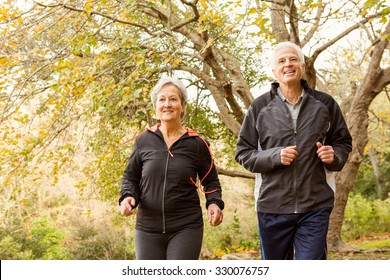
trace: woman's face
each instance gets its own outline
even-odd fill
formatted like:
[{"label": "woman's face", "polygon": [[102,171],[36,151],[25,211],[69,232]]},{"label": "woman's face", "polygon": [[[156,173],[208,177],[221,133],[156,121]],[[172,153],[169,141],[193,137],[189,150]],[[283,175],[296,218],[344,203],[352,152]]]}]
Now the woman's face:
[{"label": "woman's face", "polygon": [[177,87],[171,84],[167,84],[162,87],[160,91],[157,95],[156,106],[156,112],[157,118],[161,120],[161,122],[180,122],[181,119],[181,115],[184,111],[184,107],[181,102],[180,93]]},{"label": "woman's face", "polygon": [[286,48],[279,50],[276,54],[276,62],[272,69],[273,73],[279,82],[279,83],[287,85],[292,84],[299,82],[305,70],[305,65],[300,61],[298,56],[296,52],[293,48]]}]

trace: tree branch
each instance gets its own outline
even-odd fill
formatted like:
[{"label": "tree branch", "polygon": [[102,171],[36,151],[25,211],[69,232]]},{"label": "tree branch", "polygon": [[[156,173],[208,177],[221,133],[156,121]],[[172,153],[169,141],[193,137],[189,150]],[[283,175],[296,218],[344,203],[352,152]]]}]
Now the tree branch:
[{"label": "tree branch", "polygon": [[330,40],[315,51],[314,52],[311,57],[311,58],[314,62],[318,56],[326,49],[332,45],[337,42],[342,38],[346,36],[353,31],[357,29],[366,23],[370,21],[370,20],[382,15],[382,13],[378,13],[366,17],[366,18],[359,22],[353,25],[345,30],[337,36]]},{"label": "tree branch", "polygon": [[288,0],[291,1],[288,6],[289,8],[289,12],[290,28],[292,35],[292,41],[296,43],[296,44],[300,46],[301,45],[299,35],[299,26],[298,28],[299,21],[298,17],[297,10],[294,0]]},{"label": "tree branch", "polygon": [[218,166],[216,166],[217,171],[219,175],[223,175],[233,177],[239,177],[249,179],[255,179],[255,175],[254,173],[244,172],[232,170],[227,170],[222,168]]},{"label": "tree branch", "polygon": [[81,13],[84,13],[89,16],[95,15],[103,17],[109,19],[113,22],[121,23],[122,24],[129,25],[143,29],[146,32],[152,36],[156,36],[156,34],[148,29],[146,26],[133,22],[126,21],[115,18],[109,15],[94,11],[88,12],[85,10],[70,6],[66,4],[58,3],[60,4],[43,4],[38,2],[34,2],[38,5],[42,7],[51,8],[58,7],[62,7],[69,10]]},{"label": "tree branch", "polygon": [[304,47],[310,40],[318,29],[322,13],[323,13],[325,8],[324,5],[322,5],[318,7],[317,13],[315,19],[315,21],[310,29],[307,33],[304,38],[301,42],[301,47]]},{"label": "tree branch", "polygon": [[177,24],[170,29],[173,31],[174,31],[190,23],[198,21],[198,20],[200,16],[199,12],[196,6],[198,0],[190,2],[185,0],[181,0],[182,3],[191,7],[193,11],[194,15],[194,17]]}]

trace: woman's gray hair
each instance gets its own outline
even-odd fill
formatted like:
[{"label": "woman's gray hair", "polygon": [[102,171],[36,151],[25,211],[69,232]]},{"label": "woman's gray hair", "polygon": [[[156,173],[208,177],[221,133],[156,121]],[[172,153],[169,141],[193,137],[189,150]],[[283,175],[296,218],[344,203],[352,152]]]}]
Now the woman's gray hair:
[{"label": "woman's gray hair", "polygon": [[188,99],[187,91],[185,86],[180,80],[175,77],[162,77],[157,83],[154,87],[151,92],[151,99],[153,106],[155,106],[157,102],[157,96],[160,91],[162,87],[169,84],[174,86],[178,89],[180,94],[179,95],[181,102],[182,106],[186,106]]},{"label": "woman's gray hair", "polygon": [[274,49],[273,52],[271,59],[271,62],[272,68],[276,65],[277,53],[279,50],[287,48],[291,48],[295,50],[302,65],[305,64],[305,60],[303,52],[301,48],[297,45],[291,42],[287,41],[279,43]]}]

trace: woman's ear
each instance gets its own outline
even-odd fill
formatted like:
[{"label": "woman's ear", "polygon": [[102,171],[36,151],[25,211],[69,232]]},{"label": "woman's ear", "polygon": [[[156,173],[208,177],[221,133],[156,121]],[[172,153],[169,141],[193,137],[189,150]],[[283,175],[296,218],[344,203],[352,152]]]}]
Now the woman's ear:
[{"label": "woman's ear", "polygon": [[186,107],[186,105],[185,105],[183,106],[182,107],[181,114],[180,115],[181,119],[183,119],[185,115]]}]

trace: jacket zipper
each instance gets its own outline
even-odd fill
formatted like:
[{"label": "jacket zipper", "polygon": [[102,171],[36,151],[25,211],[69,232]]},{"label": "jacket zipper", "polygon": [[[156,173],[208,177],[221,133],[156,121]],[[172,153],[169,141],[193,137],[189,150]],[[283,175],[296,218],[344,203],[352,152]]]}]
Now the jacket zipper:
[{"label": "jacket zipper", "polygon": [[[297,184],[296,177],[297,171],[296,162],[295,160],[292,164],[293,170],[293,185],[294,205],[294,213],[297,213],[298,211],[297,191]],[[292,130],[293,130],[294,138],[294,145],[297,145],[297,129],[298,117],[294,128],[294,123],[291,111],[290,110],[286,104],[281,100],[287,112],[287,113],[290,117]],[[299,113],[298,116],[299,118]]]},{"label": "jacket zipper", "polygon": [[[297,168],[296,161],[295,161],[291,164],[293,164],[293,184],[294,204],[294,213],[298,213],[298,209],[297,190]],[[290,110],[286,104],[284,104],[287,110],[291,120],[291,124],[293,129],[294,139],[294,145],[297,146],[297,131],[298,121],[299,113],[298,115],[295,126],[294,125],[293,117],[291,112],[290,111]]]},{"label": "jacket zipper", "polygon": [[163,229],[163,233],[167,232],[166,231],[165,213],[165,195],[167,180],[167,173],[169,158],[170,154],[169,150],[168,150],[166,162],[164,178],[163,192],[162,197],[162,211]]},{"label": "jacket zipper", "polygon": [[[293,169],[294,187],[294,210],[295,208],[294,213],[298,213],[298,209],[297,192],[297,165],[295,160],[293,163]],[[294,144],[297,145],[297,131],[295,127],[294,130]]]},{"label": "jacket zipper", "polygon": [[[298,213],[298,201],[297,194],[298,196],[297,179],[297,161],[296,159],[293,163],[293,169],[294,187],[294,213]],[[303,105],[303,104],[305,100],[301,100],[301,106],[297,116],[296,122],[294,128],[294,124],[292,121],[294,132],[294,145],[296,146],[298,145],[297,140],[298,131],[297,133],[298,122],[299,116],[300,116]]]},{"label": "jacket zipper", "polygon": [[[168,147],[166,145],[167,149],[167,156],[165,168],[164,179],[163,189],[162,200],[162,218],[163,228],[162,233],[165,234],[166,232],[166,228],[165,209],[165,196],[167,181],[167,175],[168,169],[169,157],[173,157],[173,155]],[[174,141],[176,142],[172,144],[171,149],[172,147],[178,141]],[[164,142],[165,143],[164,139],[162,137],[162,139]]]}]

